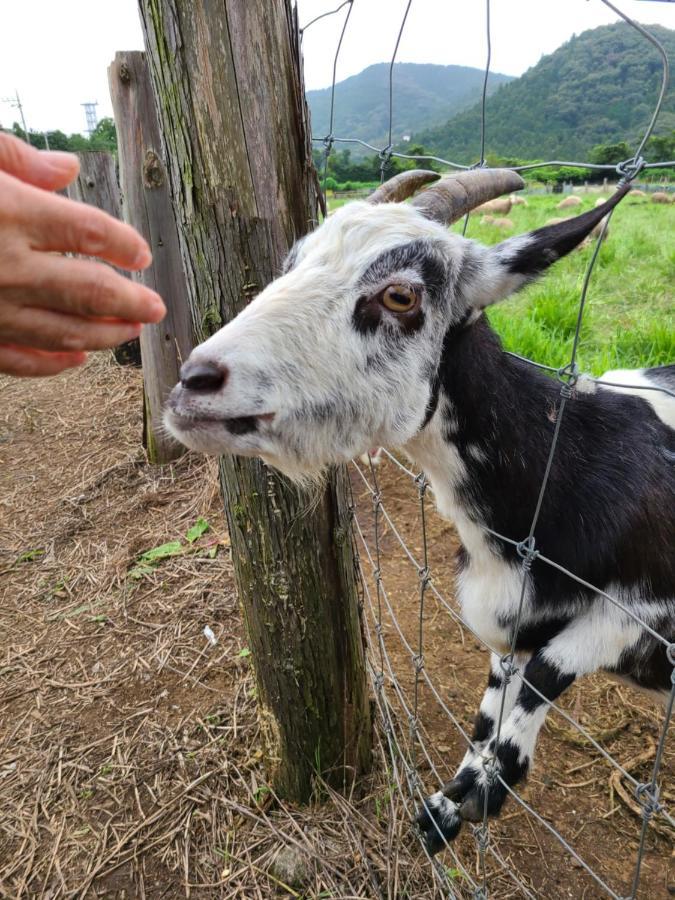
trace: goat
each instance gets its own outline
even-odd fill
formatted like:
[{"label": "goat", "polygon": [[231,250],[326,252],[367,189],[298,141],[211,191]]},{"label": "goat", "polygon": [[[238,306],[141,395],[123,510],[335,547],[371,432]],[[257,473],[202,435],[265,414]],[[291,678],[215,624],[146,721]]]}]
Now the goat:
[{"label": "goat", "polygon": [[525,199],[517,195],[510,195],[511,204],[514,206],[521,205],[527,207],[529,203]]},{"label": "goat", "polygon": [[[448,225],[489,198],[523,187],[515,172],[479,169],[442,179],[407,203],[401,202],[435,175],[405,172],[380,187],[368,201],[348,204],[293,246],[282,273],[233,320],[192,352],[168,401],[166,426],[184,445],[203,452],[258,456],[296,480],[319,477],[329,465],[345,462],[375,446],[399,448],[427,474],[439,513],[454,522],[461,541],[457,594],[466,622],[494,649],[488,683],[474,727],[472,745],[451,782],[425,800],[417,820],[432,854],[457,835],[463,822],[498,814],[510,788],[526,776],[548,707],[580,676],[602,668],[660,693],[669,689],[673,664],[652,630],[675,642],[675,464],[675,433],[653,393],[580,385],[569,396],[535,532],[536,549],[606,595],[578,582],[534,555],[525,573],[516,547],[493,536],[488,529],[519,542],[528,535],[561,403],[560,383],[505,352],[482,311],[537,278],[553,262],[573,249],[628,191],[625,186],[598,209],[487,247],[448,231]],[[641,372],[639,384],[675,388],[675,365]],[[512,678],[505,689],[502,728],[496,741],[507,655],[515,638],[514,665],[525,679]],[[522,611],[518,620],[522,580],[526,578]],[[612,604],[607,595],[618,598],[624,609]]]},{"label": "goat", "polygon": [[576,196],[569,196],[561,200],[557,205],[557,209],[564,209],[573,207],[581,205],[582,202],[580,198]]},{"label": "goat", "polygon": [[500,198],[496,198],[482,204],[474,210],[476,213],[487,214],[497,213],[499,214],[506,215],[510,212],[512,205],[512,201],[511,197],[502,197]]}]

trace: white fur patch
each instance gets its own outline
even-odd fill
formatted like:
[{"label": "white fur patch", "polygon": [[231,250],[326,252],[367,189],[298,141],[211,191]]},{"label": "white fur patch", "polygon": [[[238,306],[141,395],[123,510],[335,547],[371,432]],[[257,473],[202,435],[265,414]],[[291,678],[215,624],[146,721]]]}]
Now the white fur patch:
[{"label": "white fur patch", "polygon": [[[659,386],[647,377],[643,368],[639,370],[611,370],[604,373],[599,380],[600,385],[605,389],[640,397],[647,401],[661,420],[671,428],[675,428],[675,398],[659,390],[652,389]],[[603,384],[604,381],[617,383],[626,387],[618,387],[608,384]]]},{"label": "white fur patch", "polygon": [[441,828],[449,830],[456,822],[459,818],[459,808],[458,804],[447,798],[439,791],[428,797],[425,802],[430,810],[438,811],[438,817]]}]

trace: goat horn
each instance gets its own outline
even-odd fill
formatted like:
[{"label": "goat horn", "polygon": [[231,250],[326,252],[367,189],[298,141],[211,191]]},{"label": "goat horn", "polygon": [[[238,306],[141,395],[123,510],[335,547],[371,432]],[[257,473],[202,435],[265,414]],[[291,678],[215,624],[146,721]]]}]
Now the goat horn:
[{"label": "goat horn", "polygon": [[519,174],[507,169],[475,169],[446,177],[414,199],[412,204],[428,218],[449,226],[464,215],[483,203],[500,196],[524,188],[524,182]]},{"label": "goat horn", "polygon": [[375,204],[395,202],[400,202],[410,197],[423,186],[439,179],[440,175],[435,172],[427,170],[409,170],[400,173],[387,180],[367,198],[368,202]]}]

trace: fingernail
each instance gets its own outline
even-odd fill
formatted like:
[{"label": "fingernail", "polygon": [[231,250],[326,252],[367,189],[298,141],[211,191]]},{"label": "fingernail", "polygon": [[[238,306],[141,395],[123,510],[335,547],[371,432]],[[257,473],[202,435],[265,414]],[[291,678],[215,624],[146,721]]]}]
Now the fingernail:
[{"label": "fingernail", "polygon": [[45,164],[56,171],[61,172],[65,170],[70,170],[79,165],[78,157],[72,153],[60,151],[41,151],[43,158]]},{"label": "fingernail", "polygon": [[163,317],[167,313],[166,306],[162,299],[158,294],[154,294],[153,299],[153,306],[156,312]]},{"label": "fingernail", "polygon": [[134,267],[136,268],[145,269],[152,263],[152,254],[147,244],[138,254],[134,261]]}]

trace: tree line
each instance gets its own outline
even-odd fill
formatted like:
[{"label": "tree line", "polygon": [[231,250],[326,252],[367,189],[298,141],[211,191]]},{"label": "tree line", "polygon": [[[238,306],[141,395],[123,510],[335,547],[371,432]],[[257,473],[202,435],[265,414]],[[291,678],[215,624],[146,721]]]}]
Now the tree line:
[{"label": "tree line", "polygon": [[[313,152],[314,164],[326,189],[338,192],[370,187],[380,183],[382,160],[377,154],[354,159],[349,148],[337,150],[333,149],[326,162],[325,149],[315,148]],[[566,166],[547,166],[522,173],[526,181],[546,184],[559,189],[563,183],[578,184],[588,182],[593,183],[602,182],[606,176],[612,177],[612,172]],[[626,141],[614,143],[598,144],[587,153],[587,162],[597,165],[616,165],[630,159],[635,151]],[[668,135],[653,136],[647,143],[642,153],[646,162],[675,161],[675,129]],[[445,167],[431,160],[412,160],[392,157],[384,162],[384,175],[390,177],[408,169],[419,168],[440,171]],[[508,157],[490,153],[486,157],[486,162],[492,167],[512,167],[537,163],[543,160]],[[640,181],[652,181],[675,180],[675,168],[671,166],[644,171],[640,176]],[[412,156],[424,156],[429,153],[422,145],[396,149]]]},{"label": "tree line", "polygon": [[51,150],[76,152],[91,151],[106,151],[117,154],[117,142],[114,122],[112,118],[107,117],[101,119],[92,133],[87,137],[79,133],[67,134],[60,130],[40,132],[29,129],[27,134],[19,124],[15,122],[10,129],[3,129],[30,143],[30,144],[38,149],[46,149],[47,141]]}]

